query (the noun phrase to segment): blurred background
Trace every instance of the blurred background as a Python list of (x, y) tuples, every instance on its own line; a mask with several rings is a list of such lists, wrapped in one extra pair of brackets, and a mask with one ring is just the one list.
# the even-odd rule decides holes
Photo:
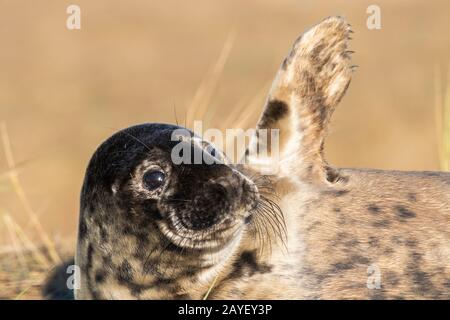
[[(348, 91), (335, 114), (326, 147), (327, 159), (336, 166), (410, 170), (437, 170), (446, 168), (442, 158), (445, 118), (440, 112), (450, 100), (447, 88), (450, 57), (450, 4), (449, 0), (343, 1), (269, 0), (185, 1), (89, 0), (61, 1), (0, 0), (0, 117), (2, 137), (0, 152), (0, 253), (16, 259), (20, 268), (26, 268), (26, 258), (17, 253), (24, 248), (30, 250), (43, 244), (61, 250), (74, 251), (79, 195), (85, 169), (90, 157), (100, 143), (118, 129), (142, 122), (160, 122), (175, 123), (175, 112), (180, 123), (196, 117), (195, 109), (208, 110), (200, 115), (209, 127), (220, 127), (235, 116), (239, 121), (228, 126), (249, 128), (255, 124), (271, 81), (294, 40), (308, 27), (331, 15), (344, 15), (352, 25), (355, 32), (351, 46), (354, 62), (359, 66)], [(34, 283), (21, 273), (21, 282), (7, 283), (11, 277), (11, 266), (0, 261), (0, 297), (25, 297)], [(81, 30), (68, 30), (66, 9), (71, 3), (81, 7)], [(367, 30), (367, 6), (377, 4), (381, 9), (381, 30)], [(58, 259), (50, 254), (31, 257), (47, 268)]]

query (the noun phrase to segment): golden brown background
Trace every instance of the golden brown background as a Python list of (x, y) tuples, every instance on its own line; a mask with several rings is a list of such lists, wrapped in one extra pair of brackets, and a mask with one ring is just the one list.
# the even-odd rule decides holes
[[(175, 122), (174, 107), (181, 124), (199, 88), (207, 91), (202, 101), (208, 105), (210, 126), (220, 125), (223, 118), (234, 110), (251, 111), (246, 125), (250, 126), (257, 120), (264, 98), (263, 94), (292, 43), (303, 30), (330, 15), (343, 14), (353, 26), (355, 32), (351, 47), (355, 52), (353, 61), (359, 66), (348, 92), (335, 114), (326, 150), (330, 163), (340, 166), (371, 167), (408, 170), (439, 170), (435, 107), (436, 69), (444, 78), (450, 57), (450, 4), (448, 0), (418, 1), (404, 0), (362, 1), (249, 0), (143, 1), (82, 0), (66, 1), (42, 0), (0, 0), (0, 120), (6, 124), (20, 180), (30, 206), (51, 239), (58, 245), (65, 242), (72, 248), (76, 232), (79, 193), (86, 165), (96, 146), (118, 129), (142, 122)], [(9, 214), (33, 242), (39, 243), (41, 239), (8, 177), (9, 171), (3, 148), (0, 152), (0, 215)], [(382, 29), (370, 31), (366, 28), (367, 7), (372, 4), (380, 5), (382, 15)], [(66, 25), (66, 9), (71, 3), (81, 6), (81, 30), (67, 30)], [(0, 247), (6, 252), (14, 243), (14, 237), (0, 218)], [(233, 34), (234, 40), (222, 70), (217, 62)]]

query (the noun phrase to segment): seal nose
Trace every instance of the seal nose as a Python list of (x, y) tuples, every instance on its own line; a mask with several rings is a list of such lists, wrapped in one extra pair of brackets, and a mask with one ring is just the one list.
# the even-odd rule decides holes
[(205, 229), (211, 227), (217, 223), (230, 211), (231, 205), (229, 192), (224, 186), (219, 183), (208, 183), (198, 195), (194, 198), (192, 212), (189, 218), (189, 227), (195, 230)]

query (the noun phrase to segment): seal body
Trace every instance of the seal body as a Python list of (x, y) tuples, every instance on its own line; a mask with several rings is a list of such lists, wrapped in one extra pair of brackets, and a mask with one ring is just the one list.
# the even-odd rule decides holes
[[(352, 29), (342, 17), (330, 17), (308, 30), (298, 39), (282, 64), (274, 81), (243, 164), (234, 165), (208, 142), (197, 138), (190, 132), (174, 140), (174, 133), (183, 128), (171, 125), (149, 124), (132, 127), (119, 132), (98, 148), (88, 167), (82, 193), (76, 264), (81, 268), (81, 287), (74, 294), (79, 299), (275, 299), (450, 299), (450, 174), (439, 172), (406, 172), (334, 168), (327, 163), (323, 154), (325, 136), (332, 113), (348, 88), (354, 67), (350, 64), (351, 52), (347, 48)], [(260, 150), (266, 151), (266, 162), (276, 169), (272, 175), (263, 174), (253, 159)], [(278, 151), (270, 142), (262, 141), (261, 131), (279, 129)], [(174, 151), (186, 161), (180, 161), (173, 158)], [(202, 154), (200, 163), (194, 164), (197, 154)]]
[(209, 298), (216, 299), (450, 299), (450, 259), (449, 232), (450, 174), (427, 172), (398, 172), (371, 170), (339, 169), (340, 181), (331, 185), (323, 184), (294, 184), (288, 180), (279, 181), (277, 188), (282, 195), (280, 204), (286, 220), (287, 230), (287, 247), (278, 246), (272, 249), (270, 257), (258, 258), (258, 248), (247, 246), (233, 263), (229, 274)]

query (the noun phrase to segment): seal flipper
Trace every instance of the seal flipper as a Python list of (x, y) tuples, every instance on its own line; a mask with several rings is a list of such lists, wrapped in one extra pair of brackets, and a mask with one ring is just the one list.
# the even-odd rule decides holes
[(68, 288), (68, 283), (71, 277), (71, 273), (68, 273), (69, 267), (75, 265), (74, 259), (71, 258), (58, 265), (51, 271), (49, 275), (45, 280), (42, 287), (42, 295), (45, 299), (50, 300), (74, 300), (74, 290)]
[[(294, 176), (299, 179), (315, 181), (319, 180), (323, 181), (327, 179), (326, 163), (323, 156), (323, 144), (329, 121), (334, 109), (341, 99), (349, 85), (353, 68), (350, 64), (350, 57), (351, 51), (347, 51), (351, 30), (350, 25), (341, 17), (329, 17), (307, 31), (296, 40), (291, 51), (280, 67), (266, 101), (263, 113), (257, 125), (257, 133), (265, 129), (279, 129), (279, 161), (277, 171), (280, 176)], [(250, 166), (252, 157), (257, 149), (266, 148), (269, 158), (272, 156), (271, 143), (263, 142), (258, 133), (255, 143), (251, 146), (248, 154)]]

